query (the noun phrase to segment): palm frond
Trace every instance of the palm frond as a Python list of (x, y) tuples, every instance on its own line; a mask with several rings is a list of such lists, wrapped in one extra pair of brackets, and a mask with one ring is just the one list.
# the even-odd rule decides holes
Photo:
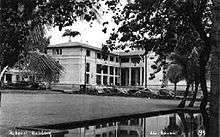
[(69, 29), (66, 29), (62, 36), (64, 37), (67, 36), (74, 37), (81, 34), (79, 33), (81, 32), (75, 31), (73, 31)]
[(63, 73), (61, 72), (65, 69), (57, 61), (48, 55), (47, 54), (41, 53), (37, 51), (32, 51), (28, 53), (28, 61), (26, 69), (34, 72), (38, 74), (41, 74), (43, 78), (47, 81), (54, 81)]

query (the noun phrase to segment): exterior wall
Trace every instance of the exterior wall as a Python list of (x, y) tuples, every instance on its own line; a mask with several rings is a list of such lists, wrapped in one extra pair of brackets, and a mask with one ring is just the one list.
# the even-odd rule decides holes
[(64, 71), (62, 76), (60, 77), (59, 82), (59, 83), (66, 84), (80, 84), (82, 80), (80, 78), (81, 70), (80, 66), (81, 62), (81, 53), (80, 48), (62, 48), (62, 55), (56, 55), (52, 54), (52, 49), (50, 49), (48, 50), (48, 54), (55, 58), (64, 68)]
[[(116, 75), (110, 75), (110, 66), (117, 67), (119, 68), (120, 66), (119, 62), (116, 62), (116, 58), (115, 60), (116, 55), (110, 55), (114, 57), (114, 61), (110, 61), (108, 57), (108, 60), (98, 59), (97, 56), (97, 52), (101, 52), (96, 50), (88, 48), (82, 47), (73, 47), (71, 48), (62, 48), (62, 55), (59, 55), (53, 54), (53, 50), (52, 48), (48, 49), (47, 53), (53, 57), (58, 61), (59, 61), (62, 66), (64, 66), (64, 72), (62, 76), (60, 78), (58, 83), (61, 84), (67, 84), (84, 85), (85, 83), (85, 67), (86, 63), (89, 63), (90, 69), (89, 67), (89, 72), (86, 72), (86, 74), (89, 74), (89, 83), (86, 84), (93, 85), (97, 85), (96, 80), (96, 76), (99, 75), (101, 76), (101, 80), (102, 80), (101, 84), (103, 84), (103, 76), (107, 76), (108, 78), (108, 85), (109, 83), (109, 77), (113, 77), (114, 82), (115, 81), (115, 77), (119, 77), (119, 75), (115, 76)], [(108, 74), (103, 74), (103, 70), (100, 74), (96, 72), (97, 66), (97, 64), (105, 65), (108, 66)], [(88, 49), (90, 52), (90, 56), (85, 55)], [(61, 48), (62, 47), (58, 48), (61, 49)]]

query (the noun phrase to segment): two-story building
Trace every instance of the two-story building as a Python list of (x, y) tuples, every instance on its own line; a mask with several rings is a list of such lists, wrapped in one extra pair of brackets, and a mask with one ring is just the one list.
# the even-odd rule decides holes
[[(73, 89), (78, 88), (82, 85), (88, 84), (89, 85), (104, 85), (131, 86), (135, 86), (137, 87), (144, 86), (146, 80), (145, 75), (145, 69), (150, 71), (146, 71), (148, 76), (151, 71), (150, 65), (145, 65), (145, 58), (143, 55), (144, 51), (139, 49), (133, 50), (129, 52), (113, 52), (109, 53), (107, 60), (102, 59), (101, 49), (90, 45), (77, 42), (67, 42), (69, 43), (64, 43), (53, 45), (48, 46), (47, 54), (51, 55), (54, 58), (62, 65), (65, 69), (62, 75), (57, 83), (54, 83), (55, 88), (57, 86), (62, 87), (68, 89)], [(155, 84), (156, 80), (158, 84), (158, 79), (150, 81)], [(151, 60), (147, 60), (148, 62), (152, 62)]]

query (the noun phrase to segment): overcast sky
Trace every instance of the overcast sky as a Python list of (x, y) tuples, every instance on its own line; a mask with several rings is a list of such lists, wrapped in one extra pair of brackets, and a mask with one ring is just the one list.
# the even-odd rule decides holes
[[(71, 38), (72, 43), (73, 42), (75, 41), (89, 44), (96, 47), (101, 47), (102, 43), (106, 43), (105, 42), (109, 37), (110, 30), (116, 26), (113, 22), (112, 16), (114, 15), (109, 11), (108, 10), (108, 14), (101, 15), (101, 22), (94, 21), (93, 25), (91, 28), (88, 22), (84, 21), (80, 21), (74, 24), (73, 26), (64, 28), (60, 31), (59, 32), (58, 27), (54, 28), (53, 28), (49, 31), (47, 33), (48, 36), (52, 36), (50, 43), (52, 45), (60, 43), (68, 42), (69, 41), (69, 37), (62, 37), (62, 36), (65, 31), (65, 29), (70, 29), (76, 31), (78, 31), (82, 34), (73, 38)], [(108, 21), (109, 23), (107, 27), (108, 29), (107, 34), (103, 33), (102, 30), (104, 28), (102, 25), (103, 22), (105, 22)], [(107, 7), (106, 9), (105, 5), (103, 6), (102, 7), (102, 11), (106, 11)], [(125, 5), (125, 2), (123, 2), (127, 0), (122, 0), (123, 5)], [(121, 5), (120, 8), (123, 8)]]
[(75, 41), (85, 43), (93, 45), (91, 46), (101, 47), (101, 44), (105, 42), (108, 39), (109, 35), (102, 32), (103, 27), (101, 22), (101, 24), (95, 22), (91, 28), (89, 25), (90, 24), (84, 21), (80, 21), (82, 22), (75, 23), (73, 26), (64, 28), (60, 31), (59, 32), (58, 27), (54, 28), (51, 29), (47, 34), (48, 36), (52, 36), (50, 42), (51, 45), (55, 44), (67, 42), (69, 41), (69, 37), (62, 37), (62, 36), (65, 31), (65, 29), (70, 29), (76, 31), (78, 31), (82, 34), (75, 37), (76, 38), (71, 38), (72, 43), (73, 42)]

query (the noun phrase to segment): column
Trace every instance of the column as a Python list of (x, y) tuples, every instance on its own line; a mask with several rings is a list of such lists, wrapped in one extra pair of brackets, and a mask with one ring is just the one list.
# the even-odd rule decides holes
[(103, 85), (103, 68), (101, 71), (101, 85)]
[(107, 85), (110, 85), (110, 66), (107, 66), (108, 73), (107, 74)]
[(131, 86), (131, 67), (129, 67), (129, 74), (128, 79), (129, 77), (129, 81), (128, 85)]
[(142, 67), (138, 68), (140, 69), (140, 83), (141, 87), (143, 82), (142, 81), (142, 70), (143, 72)]
[(211, 114), (209, 124), (209, 131), (211, 131), (208, 136), (220, 136), (219, 132), (220, 130), (220, 92), (219, 94), (220, 88), (220, 48), (220, 1), (218, 0), (214, 0), (213, 2), (215, 7), (214, 8), (215, 20), (214, 25), (214, 29), (212, 29), (216, 32), (214, 33), (216, 42), (216, 47), (214, 46), (212, 46), (212, 53), (211, 72), (211, 89), (210, 106), (210, 110)]

